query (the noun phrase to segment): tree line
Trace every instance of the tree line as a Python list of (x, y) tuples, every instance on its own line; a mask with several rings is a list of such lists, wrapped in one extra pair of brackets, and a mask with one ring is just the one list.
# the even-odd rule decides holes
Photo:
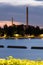
[(0, 27), (0, 36), (4, 36), (5, 33), (6, 35), (7, 36), (14, 37), (14, 34), (18, 34), (23, 36), (28, 35), (32, 35), (37, 36), (41, 34), (43, 34), (43, 28), (39, 29), (41, 28), (38, 26), (35, 27), (31, 25), (28, 25), (28, 28), (27, 26), (22, 24), (20, 25), (16, 25), (14, 24), (10, 26), (6, 26), (8, 25), (6, 24), (2, 27), (4, 28)]

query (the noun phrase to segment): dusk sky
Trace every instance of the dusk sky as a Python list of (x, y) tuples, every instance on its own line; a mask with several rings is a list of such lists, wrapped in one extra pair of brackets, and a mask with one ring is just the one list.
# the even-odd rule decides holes
[(0, 0), (0, 21), (6, 21), (11, 20), (12, 15), (14, 19), (14, 20), (19, 22), (24, 23), (26, 22), (26, 6), (30, 7), (29, 8), (29, 24), (37, 26), (36, 25), (43, 27), (43, 0)]
[(42, 5), (43, 7), (43, 0), (0, 0), (0, 3), (3, 3), (1, 2), (10, 4), (15, 5), (31, 5), (35, 6)]
[(43, 0), (0, 0), (0, 2), (8, 3), (14, 5), (31, 5), (35, 6), (42, 5), (43, 7)]

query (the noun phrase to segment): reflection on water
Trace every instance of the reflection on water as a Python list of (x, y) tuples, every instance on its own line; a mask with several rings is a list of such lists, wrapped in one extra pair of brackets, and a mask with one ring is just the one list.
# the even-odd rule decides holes
[[(41, 39), (29, 39), (31, 40), (27, 39), (0, 39), (0, 45), (3, 45), (4, 47), (5, 48), (0, 48), (0, 57), (4, 57), (12, 55), (13, 56), (16, 58), (20, 58), (25, 59), (23, 58), (28, 59), (35, 59), (35, 60), (39, 58), (43, 59), (43, 50), (41, 50), (31, 49), (32, 46), (42, 46), (43, 48), (43, 40)], [(8, 45), (17, 46), (26, 46), (28, 48), (26, 49), (14, 48), (7, 48)]]

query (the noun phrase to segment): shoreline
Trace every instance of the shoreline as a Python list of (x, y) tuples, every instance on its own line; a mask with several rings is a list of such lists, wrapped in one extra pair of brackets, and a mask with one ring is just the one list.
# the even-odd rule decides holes
[(43, 37), (0, 37), (0, 39), (43, 39)]

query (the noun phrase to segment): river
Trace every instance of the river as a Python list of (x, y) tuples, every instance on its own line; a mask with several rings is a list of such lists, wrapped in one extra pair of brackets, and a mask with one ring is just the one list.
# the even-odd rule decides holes
[[(5, 48), (0, 48), (0, 58), (6, 58), (8, 56), (12, 56), (16, 58), (27, 59), (37, 60), (38, 59), (43, 59), (43, 49), (39, 50), (40, 49), (31, 49), (32, 46), (39, 46), (43, 47), (43, 39), (0, 39), (0, 45), (3, 45), (4, 47)], [(7, 48), (9, 45), (14, 46), (26, 46), (27, 48), (26, 49), (14, 48)]]

